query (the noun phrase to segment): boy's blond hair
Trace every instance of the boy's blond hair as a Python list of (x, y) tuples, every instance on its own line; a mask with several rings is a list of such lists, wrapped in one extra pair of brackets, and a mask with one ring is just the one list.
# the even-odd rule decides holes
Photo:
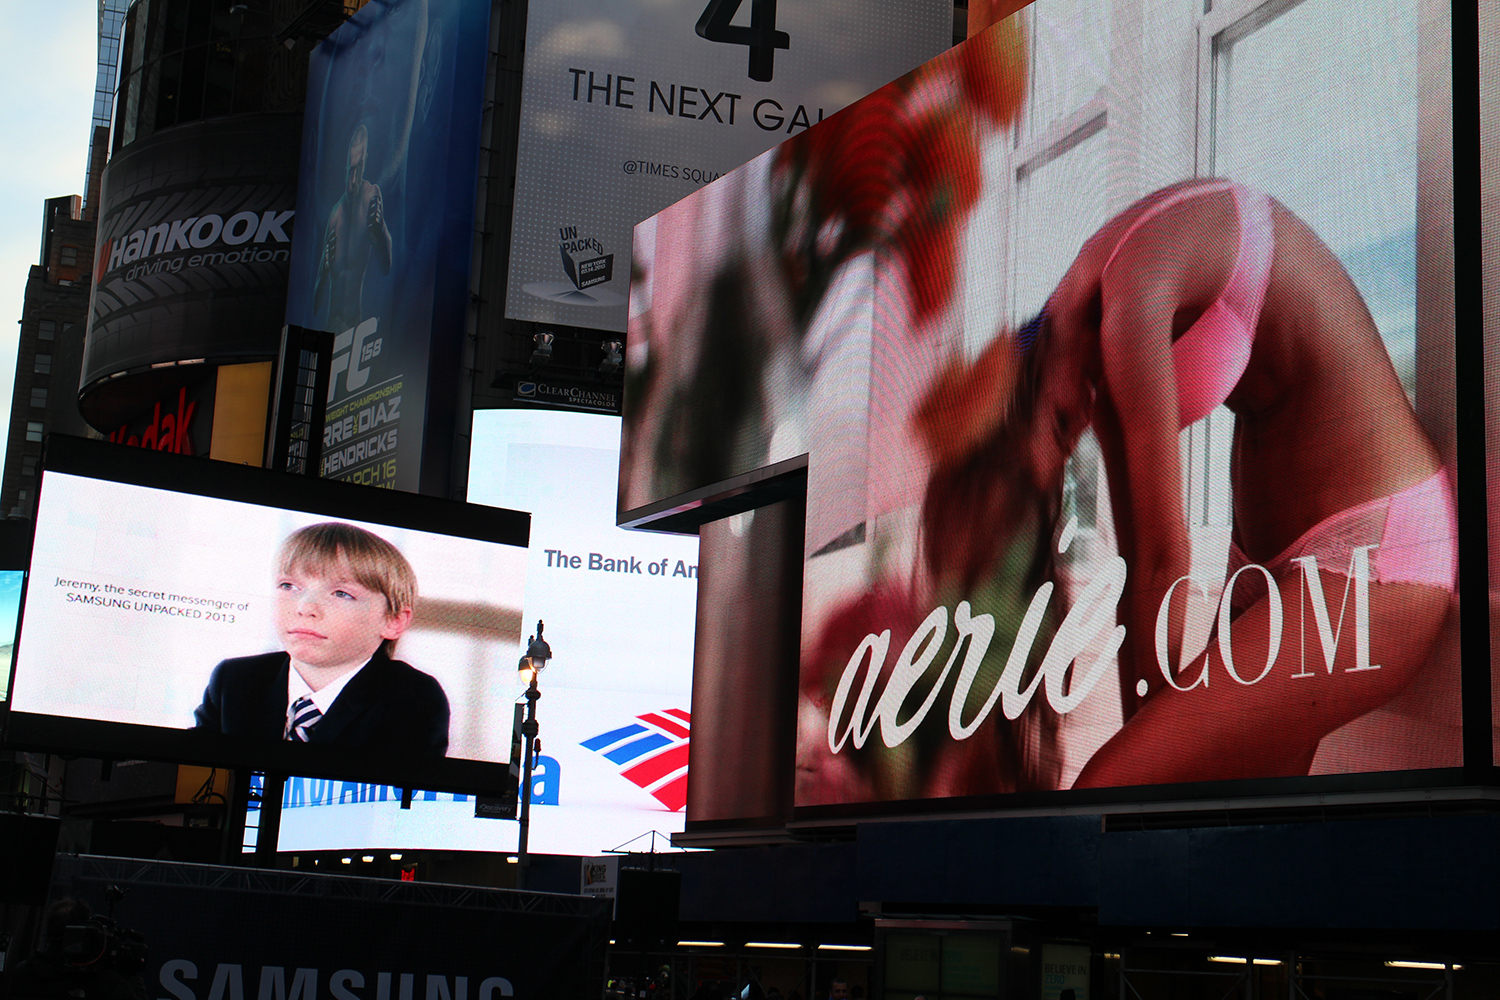
[(345, 523), (325, 522), (304, 527), (290, 534), (281, 547), (277, 565), (283, 574), (299, 568), (324, 576), (334, 575), (345, 567), (354, 581), (384, 596), (390, 616), (399, 615), (403, 609), (414, 609), (418, 593), (417, 578), (409, 562), (395, 546), (371, 532)]

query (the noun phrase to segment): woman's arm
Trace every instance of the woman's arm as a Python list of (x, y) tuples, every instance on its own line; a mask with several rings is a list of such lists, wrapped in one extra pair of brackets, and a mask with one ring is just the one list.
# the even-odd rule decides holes
[[(1134, 267), (1125, 275), (1106, 274), (1101, 280), (1100, 336), (1102, 387), (1095, 420), (1108, 476), (1110, 498), (1120, 552), (1128, 567), (1120, 614), (1128, 633), (1119, 655), (1122, 707), (1127, 721), (1140, 703), (1136, 688), (1142, 678), (1156, 689), (1155, 623), (1160, 604), (1175, 581), (1190, 572), (1191, 544), (1183, 507), (1176, 379), (1171, 348), (1173, 317), (1181, 301), (1180, 284)], [(1180, 647), (1182, 630), (1180, 614), (1169, 633), (1169, 650), (1175, 658)]]

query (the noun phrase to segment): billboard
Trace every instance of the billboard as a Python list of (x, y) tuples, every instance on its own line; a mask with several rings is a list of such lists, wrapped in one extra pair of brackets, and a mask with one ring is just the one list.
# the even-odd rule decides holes
[(618, 3), (602, 0), (555, 0), (529, 8), (506, 313), (507, 318), (625, 331), (632, 256), (630, 231), (636, 223), (944, 50), (951, 44), (953, 7), (937, 0), (752, 0), (676, 0)]
[(285, 322), (336, 334), (321, 474), (328, 478), (402, 490), (446, 494), (461, 346), (466, 319), (490, 6), (485, 0), (425, 0), (421, 2), (366, 5), (311, 53), (297, 207), (307, 222), (296, 231)]
[[(1399, 3), (1242, 3), (1197, 12), (1157, 0), (1041, 0), (638, 227), (622, 454), (620, 523), (679, 527), (749, 507), (759, 484), (805, 474), (794, 802), (800, 819), (951, 805), (953, 798), (1132, 788), (1126, 797), (1201, 795), (1202, 783), (1455, 767), (1463, 762), (1456, 621), (1454, 326), (1441, 292), (1453, 286), (1451, 162), (1434, 122), (1451, 116), (1444, 26)], [(707, 576), (734, 601), (702, 613), (750, 624), (776, 597), (724, 586), (716, 560)], [(765, 687), (765, 671), (745, 669), (722, 686)], [(1337, 35), (1358, 42), (1331, 54), (1320, 40)]]
[(210, 363), (270, 358), (276, 354), (286, 302), (296, 204), (299, 119), (285, 115), (253, 115), (182, 125), (130, 145), (112, 159), (103, 174), (93, 288), (83, 362), (81, 407), (92, 424), (108, 431), (150, 405), (153, 396), (131, 397), (133, 379), (116, 380), (121, 373), (153, 372), (153, 390), (160, 395), (163, 368), (182, 361)]
[(49, 438), (13, 677), (7, 738), (17, 745), (118, 757), (145, 754), (164, 759), (471, 791), (505, 788), (510, 751), (511, 689), (519, 642), (528, 515), (417, 497), (404, 497), (249, 468), (59, 437)]
[(0, 685), (0, 702), (7, 701), (10, 670), (13, 653), (16, 628), (19, 618), (20, 600), (25, 578), (25, 570), (0, 570), (0, 639), (6, 640), (0, 647), (0, 672), (5, 676)]
[(13, 518), (0, 528), (0, 705), (7, 701), (11, 662), (13, 657), (14, 641), (19, 621), (21, 599), (24, 587), (31, 543), (29, 522)]
[[(697, 539), (629, 532), (613, 525), (619, 417), (529, 408), (476, 411), (469, 491), (470, 503), (504, 506), (521, 503), (533, 510), (523, 621), (527, 635), (540, 618), (555, 656), (541, 677), (537, 714), (542, 744), (533, 786), (530, 849), (543, 853), (595, 855), (653, 832), (668, 835), (683, 829), (691, 726), (690, 695), (697, 586)], [(278, 847), (285, 852), (353, 848), (515, 850), (517, 825), (476, 817), (472, 800), (451, 795), (418, 796), (408, 811), (382, 792), (288, 782)], [(509, 694), (518, 698), (524, 687), (511, 668)]]
[[(1500, 277), (1500, 162), (1500, 120), (1496, 117), (1500, 102), (1500, 46), (1496, 34), (1500, 29), (1500, 8), (1488, 4), (1478, 7), (1479, 144), (1481, 308), (1485, 332), (1484, 389), (1486, 404), (1486, 471), (1490, 484), (1500, 482)], [(1488, 568), (1491, 648), (1491, 681), (1492, 761), (1500, 767), (1500, 491), (1491, 490), (1488, 508)]]
[(60, 858), (53, 871), (51, 900), (81, 902), (69, 919), (68, 949), (99, 948), (101, 957), (60, 969), (61, 939), (46, 960), (17, 967), (17, 977), (27, 977), (28, 995), (47, 995), (62, 988), (136, 989), (139, 995), (175, 1000), (255, 996), (373, 1000), (420, 997), (489, 1000), (511, 997), (597, 998), (603, 981), (609, 929), (608, 905), (582, 897), (314, 874), (72, 855)]

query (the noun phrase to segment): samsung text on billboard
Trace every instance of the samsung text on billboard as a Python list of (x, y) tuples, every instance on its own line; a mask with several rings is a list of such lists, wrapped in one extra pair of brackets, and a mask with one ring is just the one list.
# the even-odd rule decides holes
[[(416, 973), (377, 972), (368, 987), (365, 975), (356, 969), (339, 969), (327, 977), (327, 988), (335, 1000), (470, 1000), (468, 977), (426, 973), (421, 994), (415, 991)], [(187, 959), (173, 959), (162, 963), (159, 978), (161, 987), (177, 1000), (245, 1000), (245, 969), (241, 964), (221, 963), (216, 965), (210, 985), (202, 996), (194, 991), (193, 984), (199, 977), (197, 964)], [(285, 966), (267, 966), (260, 967), (256, 997), (260, 1000), (318, 1000), (320, 970), (313, 968), (294, 968), (288, 984)], [(504, 977), (490, 976), (476, 984), (473, 1000), (486, 1000), (513, 995), (512, 983)]]

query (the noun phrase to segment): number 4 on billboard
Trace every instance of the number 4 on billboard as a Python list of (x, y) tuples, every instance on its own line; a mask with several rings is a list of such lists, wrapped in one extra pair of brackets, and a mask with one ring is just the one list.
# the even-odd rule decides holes
[(709, 0), (696, 24), (696, 33), (708, 41), (749, 46), (749, 78), (761, 82), (772, 81), (774, 54), (775, 49), (789, 49), (789, 34), (775, 29), (777, 0), (752, 0), (750, 26), (733, 25), (731, 21), (744, 0)]

